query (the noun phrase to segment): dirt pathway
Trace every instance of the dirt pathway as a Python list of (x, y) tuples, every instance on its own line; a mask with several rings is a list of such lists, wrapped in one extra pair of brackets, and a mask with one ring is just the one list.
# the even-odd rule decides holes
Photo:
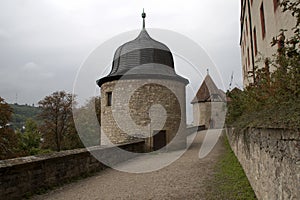
[(205, 132), (203, 131), (198, 133), (194, 141), (187, 152), (186, 151), (182, 157), (168, 166), (160, 170), (148, 173), (138, 174), (134, 174), (122, 172), (112, 169), (107, 169), (98, 173), (94, 176), (69, 184), (43, 195), (36, 196), (32, 199), (58, 200), (62, 199), (79, 200), (110, 199), (194, 199), (205, 199), (204, 196), (207, 191), (206, 184), (212, 176), (214, 172), (213, 168), (224, 149), (222, 141), (220, 139), (210, 154), (201, 160), (198, 156)]

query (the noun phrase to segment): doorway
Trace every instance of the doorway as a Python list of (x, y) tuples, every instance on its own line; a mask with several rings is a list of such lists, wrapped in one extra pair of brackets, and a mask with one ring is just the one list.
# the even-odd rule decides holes
[(167, 143), (166, 138), (166, 130), (161, 130), (159, 131), (153, 131), (153, 150), (155, 151), (160, 149), (164, 147), (164, 145), (165, 147)]

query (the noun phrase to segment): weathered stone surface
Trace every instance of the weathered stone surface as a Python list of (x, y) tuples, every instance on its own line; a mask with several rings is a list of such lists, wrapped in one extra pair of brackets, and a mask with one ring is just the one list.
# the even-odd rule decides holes
[(193, 106), (193, 114), (194, 118), (193, 125), (195, 126), (199, 126), (204, 125), (206, 129), (209, 128), (223, 128), (226, 112), (226, 103), (224, 102), (200, 102), (198, 103), (194, 103)]
[(255, 129), (246, 129), (243, 133), (234, 133), (234, 129), (227, 129), (227, 135), (231, 146), (243, 168), (249, 180), (251, 185), (259, 199), (294, 199), (292, 200), (300, 199), (300, 140), (300, 132), (298, 131), (279, 129)]
[[(121, 80), (104, 83), (101, 87), (101, 126), (102, 132), (101, 139), (101, 143), (105, 145), (109, 143), (108, 139), (115, 144), (127, 142), (137, 137), (140, 138), (145, 138), (149, 150), (153, 145), (153, 139), (152, 141), (153, 132), (157, 130), (166, 130), (167, 143), (173, 142), (171, 146), (182, 145), (185, 147), (186, 140), (185, 139), (186, 119), (185, 84), (177, 81), (158, 79), (135, 79), (133, 80)], [(112, 105), (108, 106), (107, 92), (112, 92)]]
[[(86, 149), (78, 149), (59, 152), (50, 154), (18, 158), (0, 161), (0, 195), (1, 199), (19, 199), (26, 194), (30, 194), (42, 189), (46, 189), (53, 186), (58, 185), (71, 179), (107, 168), (107, 166), (100, 162), (90, 154), (101, 155), (106, 158), (110, 158), (110, 163), (119, 163), (128, 159), (127, 157), (122, 157), (114, 154), (114, 149), (118, 147), (103, 148), (104, 147), (94, 147), (90, 152)], [(117, 146), (122, 149), (133, 152), (144, 152), (145, 145), (145, 141), (138, 141)]]

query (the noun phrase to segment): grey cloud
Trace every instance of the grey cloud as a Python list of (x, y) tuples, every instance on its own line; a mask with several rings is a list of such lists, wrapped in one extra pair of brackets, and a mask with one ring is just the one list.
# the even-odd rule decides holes
[[(120, 33), (141, 27), (140, 11), (144, 6), (147, 13), (146, 26), (172, 30), (186, 35), (203, 46), (208, 52), (212, 59), (220, 68), (225, 84), (232, 71), (235, 71), (236, 80), (241, 86), (241, 73), (238, 41), (239, 33), (239, 2), (222, 0), (206, 1), (193, 0), (188, 2), (180, 1), (146, 1), (134, 0), (129, 2), (116, 0), (106, 1), (88, 0), (84, 1), (62, 0), (58, 1), (52, 0), (0, 0), (0, 96), (4, 97), (8, 102), (14, 102), (17, 92), (19, 97), (19, 103), (35, 103), (46, 95), (58, 90), (66, 90), (71, 92), (76, 73), (80, 65), (92, 50), (109, 38)], [(106, 52), (109, 58), (113, 57), (113, 52)], [(110, 64), (111, 60), (103, 63)]]

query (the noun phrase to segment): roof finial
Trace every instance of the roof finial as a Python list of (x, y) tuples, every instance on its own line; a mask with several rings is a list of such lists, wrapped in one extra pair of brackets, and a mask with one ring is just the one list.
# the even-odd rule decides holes
[(143, 10), (142, 16), (143, 20), (143, 29), (145, 29), (145, 23), (146, 13), (144, 11), (144, 7)]
[(209, 69), (207, 67), (207, 75), (209, 75)]

